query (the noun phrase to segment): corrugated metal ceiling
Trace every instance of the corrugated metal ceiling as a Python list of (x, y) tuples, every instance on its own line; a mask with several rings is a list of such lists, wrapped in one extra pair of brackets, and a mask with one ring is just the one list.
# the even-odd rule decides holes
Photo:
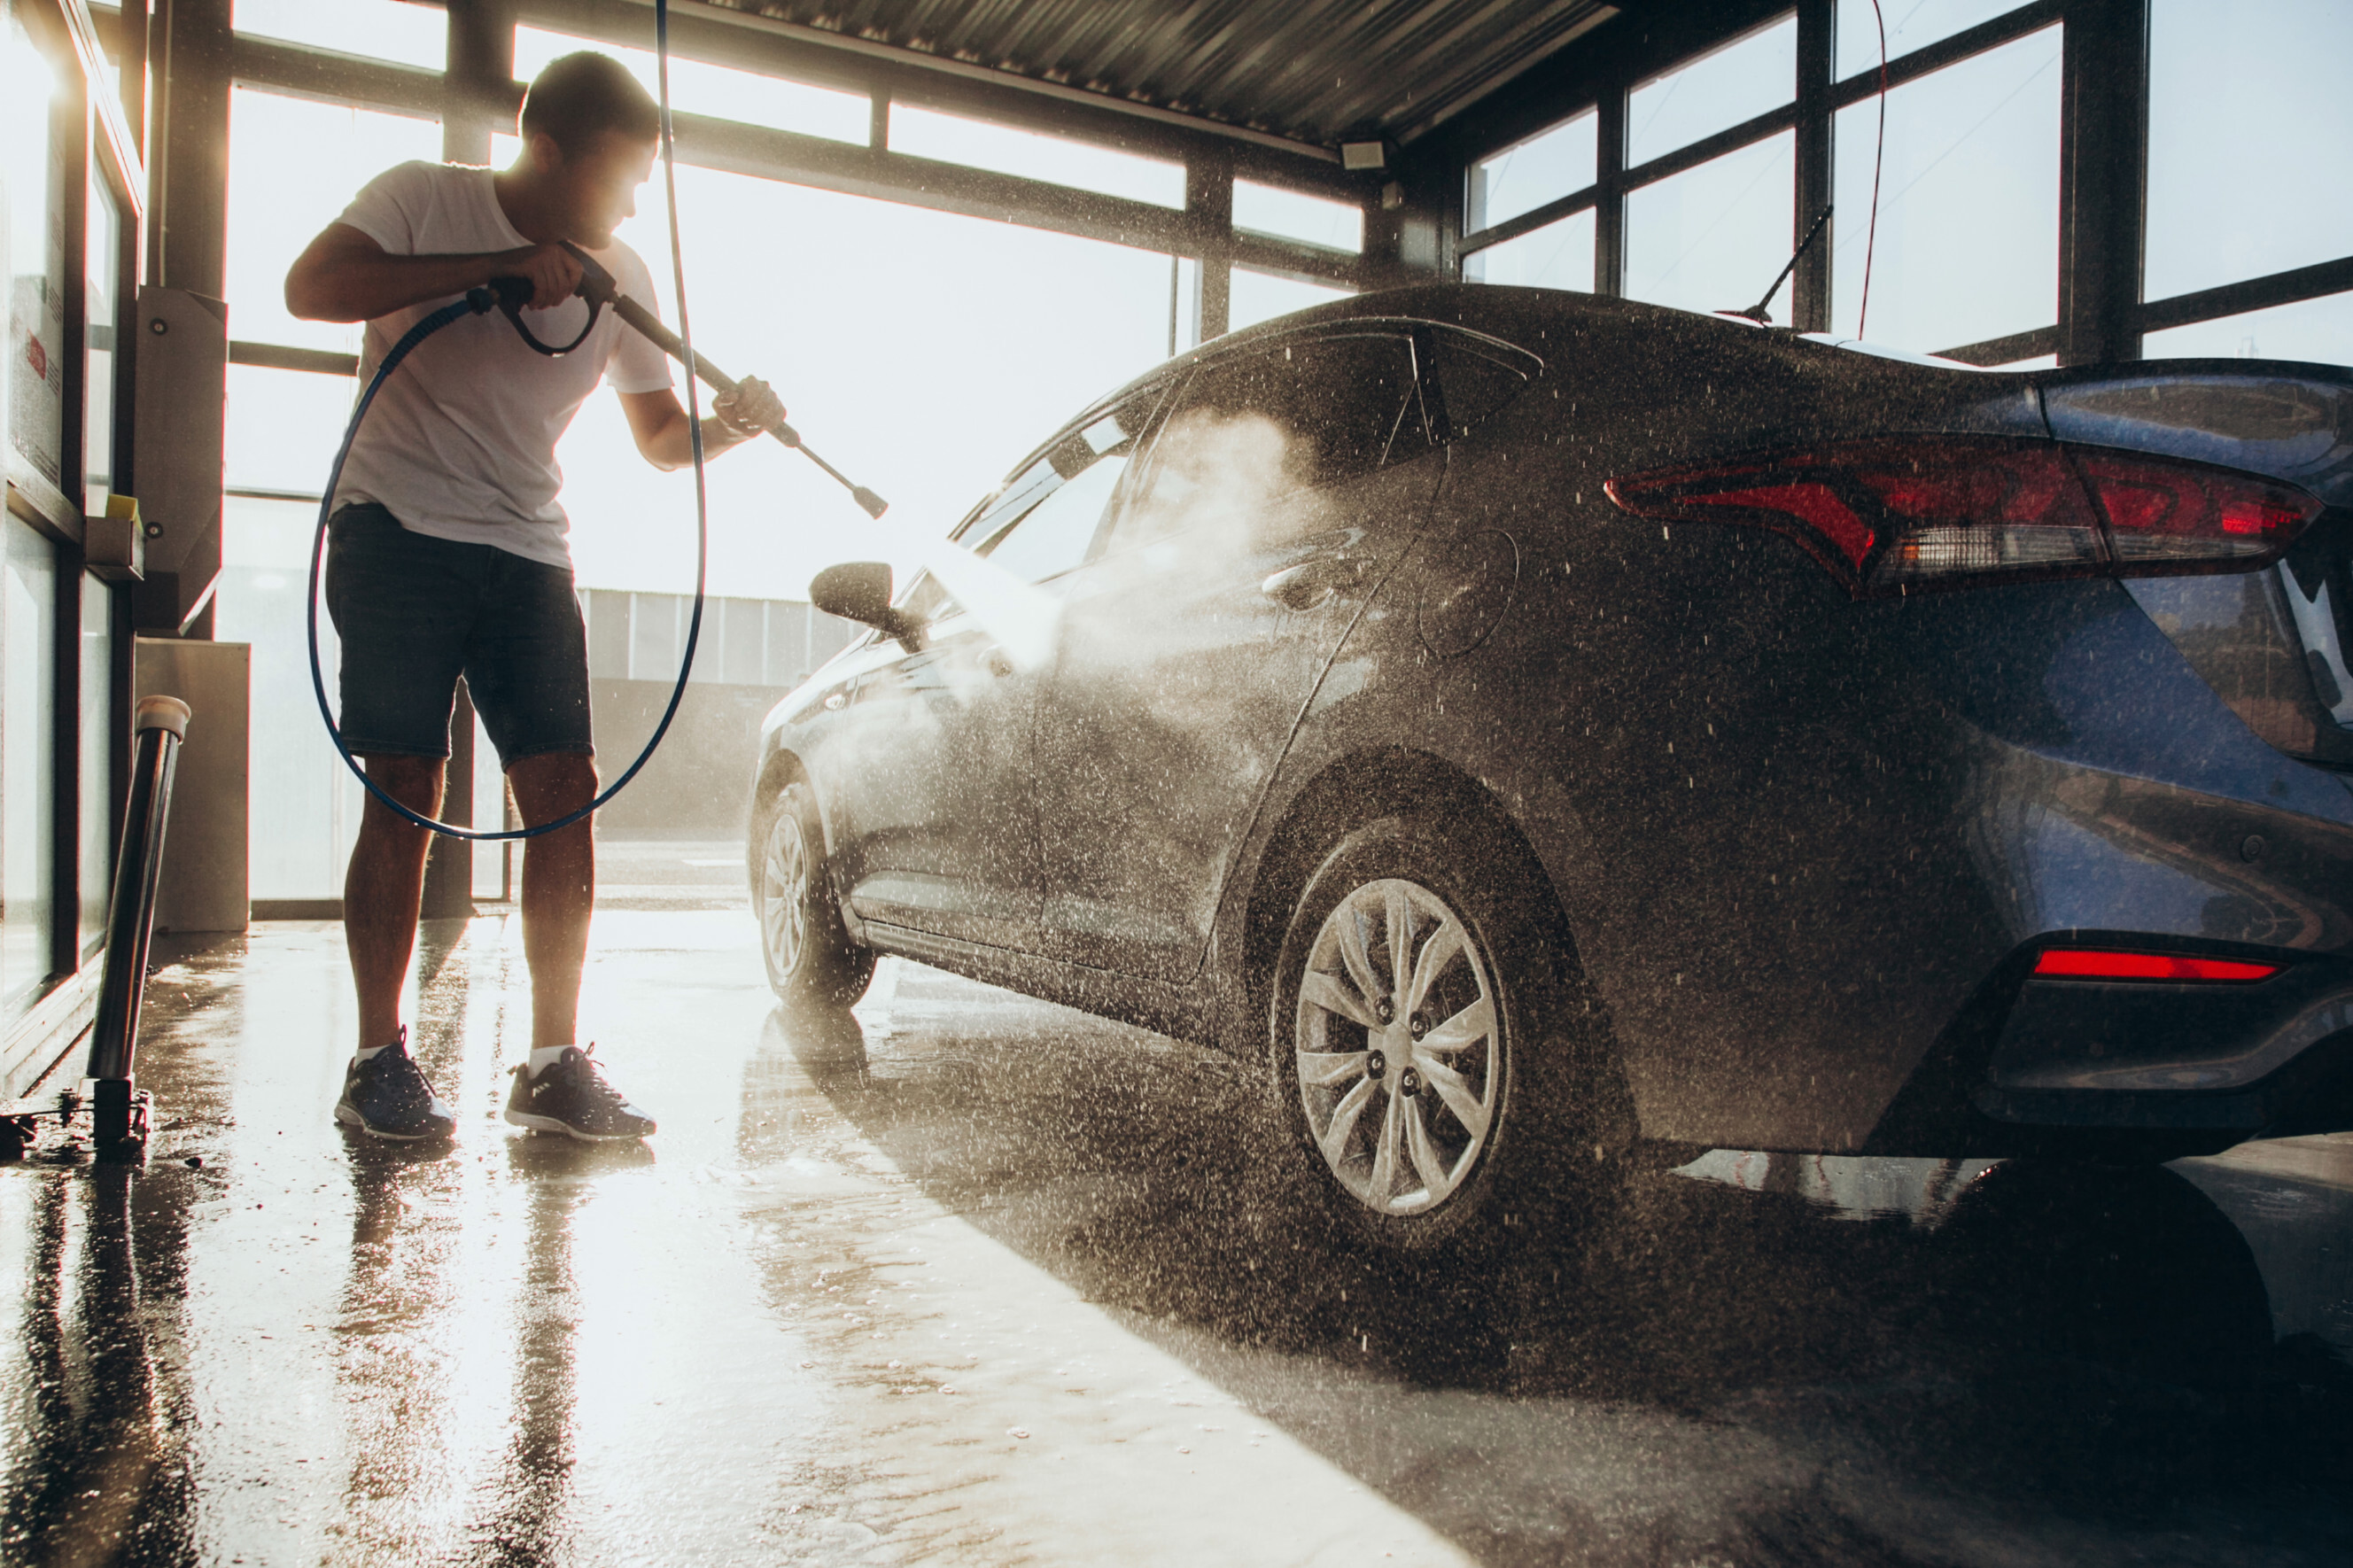
[(1327, 147), (1346, 140), (1412, 137), (1609, 16), (1616, 9), (1599, 0), (720, 0), (726, 7), (922, 55), (1082, 89)]

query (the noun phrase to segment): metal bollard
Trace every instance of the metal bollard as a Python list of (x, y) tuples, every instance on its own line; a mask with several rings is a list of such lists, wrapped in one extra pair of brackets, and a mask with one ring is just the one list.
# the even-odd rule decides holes
[(136, 746), (111, 902), (105, 963), (86, 1072), (92, 1081), (92, 1139), (100, 1157), (138, 1158), (143, 1154), (150, 1121), (151, 1097), (136, 1089), (133, 1068), (141, 1002), (177, 753), (192, 713), (186, 704), (172, 697), (153, 696), (140, 700), (135, 716)]

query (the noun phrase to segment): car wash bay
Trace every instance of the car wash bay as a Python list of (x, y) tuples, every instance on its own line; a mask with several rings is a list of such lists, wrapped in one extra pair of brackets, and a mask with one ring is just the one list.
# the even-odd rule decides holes
[[(2330, 1563), (2353, 1555), (2353, 1132), (2269, 1140), (2165, 1165), (1853, 1158), (1657, 1146), (1564, 1226), (1477, 1268), (1410, 1268), (1336, 1238), (1290, 1199), (1262, 1053), (1227, 1054), (887, 955), (852, 1009), (780, 1007), (744, 873), (775, 815), (753, 784), (763, 719), (865, 631), (807, 602), (820, 568), (887, 558), (902, 589), (921, 562), (796, 455), (762, 447), (713, 466), (711, 593), (673, 740), (598, 822), (601, 882), (583, 1007), (600, 1060), (662, 1126), (649, 1142), (594, 1146), (521, 1132), (500, 1117), (529, 1024), (514, 854), (437, 850), (408, 1009), (417, 1059), (459, 1118), (454, 1143), (414, 1149), (349, 1135), (330, 1118), (355, 1030), (341, 897), (360, 800), (312, 710), (301, 608), (321, 482), (353, 395), (358, 331), (288, 313), (286, 268), (364, 180), (402, 160), (507, 163), (525, 81), (568, 49), (604, 49), (654, 79), (648, 0), (0, 0), (0, 192), (11, 286), (0, 579), (0, 1099), (79, 1089), (96, 1006), (138, 698), (172, 689), (193, 703), (137, 1068), (158, 1110), (142, 1163), (106, 1163), (51, 1120), (0, 1184), (0, 1564), (1158, 1563), (1808, 1565)], [(671, 3), (681, 239), (698, 345), (777, 384), (809, 441), (932, 536), (1044, 484), (1120, 473), (1041, 437), (1163, 361), (1301, 309), (1401, 285), (1487, 283), (1716, 313), (1758, 301), (1774, 325), (2008, 371), (2172, 358), (2353, 363), (2353, 219), (2308, 191), (2353, 155), (2353, 26), (2335, 1), (2062, 0), (1313, 0), (1209, 13), (1141, 0)], [(644, 468), (600, 392), (559, 449), (607, 779), (651, 731), (693, 626), (692, 482)], [(1079, 876), (1043, 895), (1071, 959), (1138, 968), (1115, 923), (1182, 930), (1196, 907), (1122, 908), (1155, 847), (1122, 832), (1104, 778), (1147, 792), (1162, 759), (1108, 728), (1049, 736), (1039, 791), (1009, 804)], [(2312, 752), (2333, 700), (2290, 658), (2205, 626), (2265, 745)], [(1233, 799), (1191, 847), (1217, 863), (1298, 697), (1258, 735), (1198, 748)], [(491, 825), (507, 812), (489, 741), (460, 698), (448, 815)], [(624, 228), (677, 321), (660, 174)], [(1145, 683), (1169, 701), (1216, 697), (1222, 668), (1173, 657)], [(1437, 426), (1418, 468), (1349, 477), (1442, 500)], [(1330, 649), (1301, 640), (1286, 679), (1307, 690)], [(2253, 877), (2262, 843), (2234, 833), (2221, 871)]]
[(420, 1054), (462, 1120), (455, 1148), (422, 1154), (348, 1142), (318, 1110), (339, 1066), (316, 1042), (349, 1027), (335, 926), (279, 922), (159, 972), (148, 1060), (165, 1118), (147, 1170), (93, 1169), (54, 1145), (0, 1174), (9, 1562), (308, 1563), (2325, 1563), (2353, 1541), (2344, 1434), (2353, 1331), (2353, 1142), (2306, 1140), (2133, 1173), (1714, 1153), (1681, 1173), (1641, 1177), (1588, 1237), (1495, 1274), (1416, 1283), (1366, 1267), (1269, 1208), (1251, 1173), (1255, 1082), (1224, 1057), (892, 960), (851, 1017), (826, 1026), (790, 1022), (761, 985), (749, 917), (715, 907), (604, 912), (587, 984), (619, 1076), (667, 1113), (650, 1149), (512, 1135), (495, 1118), (520, 953), (510, 919), (435, 926), (422, 961)]

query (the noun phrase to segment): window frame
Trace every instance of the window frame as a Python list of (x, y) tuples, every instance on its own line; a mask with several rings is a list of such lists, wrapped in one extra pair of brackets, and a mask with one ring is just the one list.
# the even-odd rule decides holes
[[(110, 370), (112, 395), (104, 438), (113, 449), (113, 488), (132, 495), (135, 335), (120, 331), (120, 323), (135, 321), (138, 290), (145, 277), (147, 174), (143, 160), (109, 76), (99, 27), (83, 0), (17, 0), (16, 11), (31, 43), (55, 72), (59, 89), (51, 109), (51, 144), (62, 154), (54, 174), (62, 183), (61, 409), (57, 484), (16, 455), (13, 442), (0, 443), (6, 513), (45, 539), (54, 551), (49, 687), (53, 718), (41, 742), (49, 789), (47, 972), (12, 1016), (0, 1019), (0, 1067), (13, 1075), (27, 1065), (24, 1054), (45, 1041), (58, 1043), (96, 997), (91, 984), (104, 950), (103, 931), (86, 943), (81, 917), (83, 812), (82, 588), (90, 571), (84, 509), (89, 448), (89, 190), (102, 182), (119, 214), (113, 284), (117, 340)], [(110, 587), (107, 635), (113, 720), (102, 752), (108, 802), (105, 839), (119, 840), (121, 797), (129, 781), (130, 651), (122, 589)]]
[[(1794, 129), (1798, 136), (1792, 234), (1802, 237), (1831, 197), (1831, 134), (1838, 111), (1944, 69), (2052, 26), (2063, 25), (2062, 232), (2058, 321), (1990, 341), (1940, 348), (1940, 355), (1988, 367), (2060, 351), (2063, 362), (2137, 357), (2139, 332), (2248, 309), (2235, 300), (2197, 301), (2199, 314), (2180, 316), (2177, 301), (2118, 307), (2115, 278), (2120, 247), (2132, 249), (2137, 280), (2140, 185), (2114, 174), (2145, 142), (2147, 16), (2105, 0), (2029, 0), (1987, 20), (1842, 79), (1836, 78), (1834, 0), (1796, 0), (1794, 5), (1745, 8), (1707, 36), (1668, 32), (1597, 55), (1597, 66), (1545, 103), (1498, 107), (1492, 133), (1464, 132), (1453, 163), (1458, 213), (1474, 164), (1592, 108), (1600, 114), (1599, 173), (1594, 185), (1454, 239), (1451, 271), (1458, 279), (1468, 257), (1588, 209), (1595, 212), (1595, 295), (1622, 298), (1627, 197), (1634, 191)], [(1799, 32), (1794, 101), (1635, 166), (1626, 164), (1628, 103), (1635, 89), (1795, 15)], [(1808, 331), (1828, 331), (1831, 321), (1828, 233), (1807, 251), (1774, 306), (1778, 321)], [(2137, 82), (2139, 117), (2120, 106), (2115, 82)], [(2353, 289), (2353, 258), (2348, 258), (2338, 287)]]

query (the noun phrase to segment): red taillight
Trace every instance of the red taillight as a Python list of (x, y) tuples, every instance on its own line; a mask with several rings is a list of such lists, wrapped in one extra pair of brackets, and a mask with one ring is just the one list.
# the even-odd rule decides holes
[(2274, 557), (2285, 548), (2320, 510), (2317, 501), (2287, 487), (2224, 470), (2151, 462), (2144, 458), (2098, 451), (2078, 451), (2076, 464), (2107, 514), (2113, 552), (2119, 564), (2190, 560), (2238, 564), (2251, 558)]
[(1605, 490), (1626, 511), (1655, 519), (1746, 524), (1781, 532), (1809, 551), (1858, 594), (1893, 594), (1912, 586), (2033, 578), (2246, 569), (2276, 558), (2321, 509), (2318, 501), (2292, 487), (2230, 470), (2134, 454), (2039, 441), (1961, 437), (1905, 437), (1852, 442), (1614, 478)]
[(2039, 954), (2033, 972), (2036, 976), (2094, 980), (2192, 983), (2248, 983), (2267, 979), (2281, 971), (2278, 965), (2154, 952), (2105, 950), (2050, 949)]

